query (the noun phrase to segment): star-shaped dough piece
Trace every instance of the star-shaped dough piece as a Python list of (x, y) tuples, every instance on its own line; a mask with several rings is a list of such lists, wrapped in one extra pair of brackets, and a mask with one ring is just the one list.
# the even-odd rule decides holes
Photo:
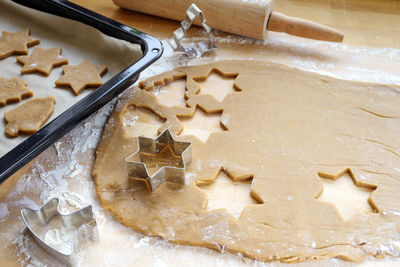
[(107, 67), (102, 65), (94, 65), (89, 62), (86, 58), (83, 62), (78, 65), (74, 66), (63, 66), (64, 75), (55, 82), (55, 86), (67, 86), (71, 87), (76, 96), (84, 89), (88, 87), (98, 87), (102, 85), (101, 75), (105, 74), (107, 70)]
[(33, 96), (33, 92), (27, 87), (27, 83), (21, 79), (15, 77), (10, 79), (2, 78), (0, 76), (0, 106), (3, 106), (10, 102), (16, 102), (21, 101), (21, 99), (25, 97), (29, 97)]
[(29, 73), (38, 72), (42, 73), (47, 76), (48, 76), (53, 68), (64, 64), (68, 64), (68, 60), (60, 56), (62, 49), (58, 48), (44, 49), (36, 46), (30, 56), (21, 56), (17, 57), (17, 61), (23, 64), (22, 71), (21, 69), (21, 74), (25, 74)]
[(47, 121), (53, 112), (55, 103), (55, 99), (52, 97), (48, 97), (46, 98), (35, 98), (22, 104), (15, 108), (4, 113), (4, 118), (7, 124), (5, 130), (6, 135), (9, 137), (16, 137), (20, 133), (28, 134), (32, 134), (39, 130), (42, 125)]
[(0, 40), (0, 60), (10, 56), (14, 54), (21, 54), (25, 55), (28, 54), (28, 47), (39, 44), (40, 40), (36, 38), (30, 37), (30, 29), (25, 29), (18, 32), (13, 32), (3, 31)]

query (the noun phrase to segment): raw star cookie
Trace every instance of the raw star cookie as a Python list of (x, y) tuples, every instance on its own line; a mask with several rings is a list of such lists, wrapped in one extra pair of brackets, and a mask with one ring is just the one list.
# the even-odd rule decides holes
[[(220, 61), (212, 64), (179, 68), (146, 80), (125, 94), (109, 118), (97, 148), (93, 174), (98, 198), (102, 206), (113, 213), (114, 217), (125, 225), (150, 236), (159, 236), (177, 244), (200, 246), (236, 253), (258, 260), (294, 262), (337, 257), (353, 261), (360, 261), (371, 255), (378, 257), (400, 257), (400, 169), (400, 89), (395, 86), (345, 81), (266, 62), (248, 61)], [(153, 136), (167, 128), (178, 136), (186, 126), (180, 119), (194, 116), (200, 108), (206, 110), (222, 110), (220, 122), (227, 131), (213, 132), (204, 143), (192, 135), (180, 136), (181, 140), (192, 142), (192, 162), (186, 169), (186, 185), (177, 189), (168, 183), (163, 185), (150, 193), (142, 183), (132, 183), (128, 176), (125, 158), (137, 151), (137, 135)], [(252, 180), (248, 193), (257, 203), (245, 206), (238, 219), (225, 209), (206, 210), (207, 197), (197, 185), (213, 183), (221, 171), (235, 181)], [(323, 179), (350, 179), (354, 187), (362, 187), (371, 192), (368, 199), (362, 199), (370, 210), (358, 209), (349, 219), (344, 219), (334, 204), (318, 199), (324, 188)], [(226, 77), (235, 77), (233, 86), (240, 90), (226, 95), (222, 102), (198, 93), (204, 81), (214, 72)], [(175, 79), (185, 83), (185, 89), (176, 96), (191, 102), (190, 107), (169, 107), (159, 103), (157, 86), (170, 82), (171, 87)], [(140, 108), (150, 112), (160, 122), (155, 129), (151, 123), (139, 123)]]
[(24, 55), (28, 54), (28, 47), (41, 43), (39, 39), (31, 37), (29, 29), (25, 29), (18, 32), (11, 32), (3, 31), (0, 40), (0, 59), (8, 57), (14, 54), (24, 54)]
[(28, 88), (27, 87), (27, 83), (21, 79), (17, 78), (12, 78), (8, 79), (0, 77), (0, 106), (4, 106), (5, 105), (9, 102), (16, 102), (21, 101), (21, 99), (25, 97), (29, 97), (33, 96), (33, 92)]
[(94, 65), (89, 62), (86, 58), (83, 62), (78, 65), (74, 66), (63, 66), (64, 75), (55, 82), (55, 86), (67, 86), (71, 87), (76, 96), (84, 89), (88, 87), (98, 87), (102, 85), (101, 75), (105, 74), (107, 70), (106, 66), (100, 65)]
[(36, 98), (26, 102), (15, 108), (4, 113), (4, 118), (7, 124), (6, 127), (5, 132), (8, 137), (16, 137), (19, 133), (30, 134), (34, 133), (39, 130), (42, 125), (46, 122), (53, 112), (55, 103), (55, 99), (52, 97), (45, 98)]
[(29, 73), (38, 72), (42, 73), (47, 76), (48, 76), (53, 68), (64, 64), (68, 64), (68, 59), (61, 57), (61, 48), (44, 49), (36, 46), (30, 56), (21, 56), (17, 57), (17, 61), (23, 64), (22, 71), (21, 69), (21, 74), (25, 74)]

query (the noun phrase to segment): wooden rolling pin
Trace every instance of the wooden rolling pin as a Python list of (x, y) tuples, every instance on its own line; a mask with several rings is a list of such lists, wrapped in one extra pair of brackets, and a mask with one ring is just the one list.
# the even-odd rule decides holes
[(273, 31), (284, 32), (289, 34), (312, 39), (337, 42), (343, 41), (343, 34), (333, 28), (303, 19), (293, 17), (289, 17), (278, 12), (272, 12), (274, 4), (274, 0), (113, 0), (116, 5), (123, 8), (180, 21), (184, 20), (186, 11), (193, 2), (202, 10), (207, 20), (207, 24), (212, 28), (227, 32), (263, 40), (266, 38), (266, 29)]

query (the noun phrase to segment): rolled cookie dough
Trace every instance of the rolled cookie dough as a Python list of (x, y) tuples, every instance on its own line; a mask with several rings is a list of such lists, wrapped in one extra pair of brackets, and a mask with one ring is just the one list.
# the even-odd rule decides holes
[(13, 32), (3, 31), (0, 40), (0, 60), (10, 56), (14, 54), (24, 54), (24, 55), (28, 54), (28, 47), (36, 45), (40, 43), (39, 39), (31, 37), (29, 29), (24, 29), (18, 32)]
[(0, 106), (3, 106), (11, 102), (18, 102), (22, 100), (22, 98), (29, 97), (33, 96), (33, 92), (27, 87), (27, 83), (23, 80), (15, 77), (9, 79), (0, 77)]
[(102, 65), (95, 65), (91, 64), (89, 60), (85, 59), (84, 61), (79, 64), (75, 66), (63, 66), (63, 72), (64, 72), (63, 76), (58, 79), (55, 83), (56, 86), (67, 86), (71, 87), (75, 95), (79, 95), (82, 90), (88, 87), (98, 87), (102, 85), (102, 81), (101, 76), (105, 74), (107, 70), (107, 67)]
[(19, 133), (28, 134), (32, 134), (39, 130), (51, 116), (54, 110), (55, 101), (55, 97), (47, 97), (45, 98), (35, 98), (24, 103), (20, 105), (15, 108), (4, 113), (4, 117), (6, 124), (5, 132), (8, 137), (16, 137)]
[(21, 70), (21, 74), (25, 74), (37, 72), (41, 73), (47, 76), (49, 76), (53, 68), (61, 65), (68, 64), (68, 60), (62, 57), (61, 54), (62, 48), (56, 48), (44, 49), (40, 47), (35, 47), (32, 52), (29, 56), (21, 56), (17, 57), (17, 61), (23, 65)]
[[(93, 172), (98, 197), (101, 205), (112, 212), (117, 220), (145, 234), (159, 236), (174, 243), (206, 247), (240, 253), (248, 257), (263, 261), (278, 260), (290, 262), (336, 257), (354, 261), (362, 260), (369, 255), (380, 257), (387, 255), (398, 257), (400, 250), (400, 199), (398, 195), (400, 188), (400, 90), (393, 86), (345, 81), (264, 62), (246, 61), (229, 61), (200, 66), (182, 67), (146, 80), (123, 97), (109, 119), (97, 148), (97, 156)], [(151, 194), (142, 183), (129, 180), (124, 159), (137, 150), (136, 138), (130, 136), (123, 118), (132, 106), (150, 110), (165, 121), (158, 133), (168, 127), (177, 135), (183, 130), (178, 117), (191, 117), (197, 107), (209, 112), (222, 112), (221, 122), (228, 131), (213, 133), (204, 144), (191, 135), (177, 138), (193, 142), (193, 159), (187, 170), (187, 185), (177, 188), (170, 184), (165, 184)], [(195, 183), (211, 183), (222, 169), (232, 179), (252, 179), (251, 196), (260, 203), (246, 206), (237, 220), (224, 209), (205, 211), (207, 197)], [(358, 212), (345, 222), (335, 206), (317, 199), (324, 189), (319, 177), (334, 178), (349, 172), (356, 184), (373, 190), (369, 202), (375, 212)], [(198, 94), (200, 88), (196, 81), (204, 80), (213, 71), (236, 78), (234, 86), (239, 92), (227, 95), (222, 103), (209, 95)], [(159, 104), (152, 90), (175, 79), (186, 79), (185, 99), (188, 107), (167, 107)], [(139, 127), (135, 132), (142, 134)]]

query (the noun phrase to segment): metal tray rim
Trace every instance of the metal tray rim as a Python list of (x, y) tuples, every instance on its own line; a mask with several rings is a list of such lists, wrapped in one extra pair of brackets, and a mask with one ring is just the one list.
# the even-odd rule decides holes
[(69, 108), (38, 131), (8, 152), (4, 156), (0, 158), (0, 184), (25, 165), (47, 148), (84, 120), (118, 95), (132, 84), (138, 79), (140, 73), (159, 58), (160, 58), (163, 52), (163, 47), (161, 42), (157, 39), (128, 26), (120, 23), (65, 0), (11, 0), (14, 2), (41, 11), (82, 22), (99, 30), (107, 35), (136, 44), (140, 44), (142, 52), (142, 57), (110, 79), (101, 86)]

